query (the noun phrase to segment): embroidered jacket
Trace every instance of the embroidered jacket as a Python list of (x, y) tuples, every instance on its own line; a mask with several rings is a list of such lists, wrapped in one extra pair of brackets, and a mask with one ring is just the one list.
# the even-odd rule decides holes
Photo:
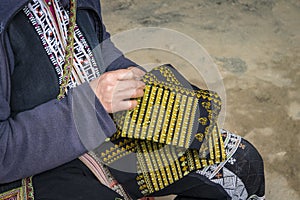
[[(39, 173), (55, 167), (74, 159), (86, 152), (98, 146), (116, 131), (115, 125), (109, 115), (95, 96), (87, 82), (78, 87), (71, 89), (63, 100), (59, 101), (55, 98), (58, 86), (57, 77), (50, 71), (48, 76), (49, 67), (39, 65), (50, 61), (44, 59), (46, 53), (41, 44), (34, 43), (25, 47), (26, 51), (19, 52), (12, 47), (12, 40), (21, 47), (24, 41), (16, 33), (24, 30), (14, 21), (19, 18), (19, 14), (29, 0), (0, 0), (0, 7), (0, 183), (6, 183)], [(101, 18), (100, 2), (95, 0), (78, 0), (78, 23), (91, 47), (97, 46), (100, 42), (105, 41), (101, 46), (101, 59), (104, 64), (100, 65), (107, 71), (137, 65), (124, 57), (109, 39), (110, 35), (106, 30)], [(39, 68), (39, 74), (32, 73), (28, 70), (24, 71), (15, 67), (28, 58), (32, 59), (27, 63), (37, 63), (36, 66), (28, 66), (29, 69)], [(26, 107), (17, 108), (22, 102), (23, 93), (29, 96), (34, 88), (34, 92), (32, 95), (33, 103)], [(39, 39), (37, 35), (32, 35), (29, 40)], [(68, 0), (62, 0), (63, 6), (68, 6)], [(47, 82), (40, 74), (46, 74)], [(27, 21), (20, 18), (21, 24)], [(37, 54), (32, 56), (32, 52)]]

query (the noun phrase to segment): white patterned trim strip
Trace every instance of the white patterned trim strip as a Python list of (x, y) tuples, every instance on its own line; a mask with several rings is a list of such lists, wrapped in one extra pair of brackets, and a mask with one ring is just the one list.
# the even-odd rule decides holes
[(246, 189), (244, 184), (240, 178), (228, 169), (224, 167), (223, 170), (223, 177), (218, 179), (211, 179), (211, 181), (218, 184), (222, 186), (223, 188), (232, 199), (233, 200), (243, 200), (247, 199), (248, 195), (248, 193)]
[[(40, 0), (32, 0), (23, 10), (27, 16), (34, 27), (39, 36), (41, 40), (45, 50), (51, 61), (54, 66), (59, 78), (59, 85), (62, 81), (62, 70), (64, 65), (65, 49), (67, 37), (67, 28), (69, 21), (69, 17), (67, 12), (62, 6), (59, 2), (59, 0), (55, 0), (53, 5), (55, 9), (56, 18), (58, 19), (56, 24), (51, 12), (48, 8), (44, 1)], [(92, 80), (100, 75), (100, 73), (94, 57), (90, 48), (78, 26), (76, 24), (74, 35), (74, 56), (72, 73), (70, 81), (68, 87), (72, 88), (77, 86), (84, 82)]]

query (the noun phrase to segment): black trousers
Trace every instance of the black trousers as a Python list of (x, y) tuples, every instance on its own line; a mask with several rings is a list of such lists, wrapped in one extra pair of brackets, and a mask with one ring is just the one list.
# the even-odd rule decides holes
[[(35, 199), (40, 200), (89, 200), (93, 199), (114, 200), (122, 197), (118, 194), (107, 187), (101, 184), (85, 165), (77, 159), (73, 161), (49, 171), (33, 177), (33, 182)], [(195, 174), (190, 174), (190, 175), (180, 180), (174, 184), (152, 195), (158, 196), (162, 196), (170, 194), (177, 194), (176, 200), (208, 199), (230, 199), (222, 187), (207, 180), (205, 178)], [(137, 193), (133, 195), (133, 199), (141, 198), (141, 195), (136, 191)]]
[(92, 173), (80, 160), (77, 159), (64, 165), (38, 175), (34, 176), (33, 179), (34, 195), (36, 200), (88, 200), (99, 199), (108, 200), (112, 199), (121, 198), (121, 196), (116, 193), (100, 183)]
[[(33, 177), (33, 182), (35, 199), (40, 200), (76, 200), (99, 199), (107, 200), (122, 199), (120, 195), (100, 183), (92, 173), (80, 160), (76, 159), (66, 164)], [(232, 157), (237, 161), (234, 163), (227, 162), (224, 167), (228, 169), (233, 173), (239, 177), (244, 184), (249, 196), (251, 195), (264, 196), (265, 192), (263, 161), (260, 155), (255, 148), (247, 141), (242, 139), (241, 143), (243, 148), (238, 148), (234, 155)], [(213, 182), (204, 176), (203, 176), (195, 172), (190, 174), (173, 184), (158, 192), (153, 193), (152, 196), (163, 196), (173, 194), (177, 195), (176, 200), (210, 199), (221, 200), (231, 199), (222, 186)], [(117, 171), (115, 169), (111, 169), (111, 171), (114, 176), (123, 186), (133, 199), (137, 199), (142, 197), (135, 180), (136, 174)]]
[[(76, 159), (61, 166), (43, 173), (33, 176), (34, 195), (36, 200), (82, 200), (99, 199), (108, 200), (123, 199), (120, 195), (109, 188), (101, 184), (89, 169), (79, 160)], [(233, 163), (227, 162), (224, 167), (236, 175), (244, 184), (249, 196), (251, 195), (264, 196), (265, 192), (263, 161), (256, 149), (248, 142), (242, 139), (241, 148), (238, 149), (232, 157), (237, 162)], [(173, 194), (177, 195), (176, 200), (215, 199), (223, 200), (231, 198), (221, 185), (215, 183), (204, 176), (194, 172), (171, 185), (158, 192), (151, 194), (153, 196), (163, 196)], [(137, 199), (142, 197), (135, 179), (136, 174), (117, 171), (114, 169), (110, 169), (113, 175), (123, 186), (133, 199)], [(19, 180), (13, 183), (0, 185), (0, 193), (22, 186)]]

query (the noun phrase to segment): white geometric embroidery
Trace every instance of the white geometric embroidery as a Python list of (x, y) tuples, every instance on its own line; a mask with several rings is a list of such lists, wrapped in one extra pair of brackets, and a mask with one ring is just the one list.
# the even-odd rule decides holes
[[(204, 168), (201, 170), (196, 171), (196, 173), (200, 174), (206, 177), (212, 181), (222, 186), (224, 189), (232, 199), (233, 200), (243, 200), (247, 199), (248, 193), (243, 183), (240, 178), (236, 176), (233, 172), (224, 167), (227, 162), (228, 162), (233, 165), (236, 161), (236, 159), (232, 158), (232, 157), (238, 148), (240, 144), (241, 140), (241, 137), (233, 134), (228, 131), (224, 130), (221, 130), (221, 133), (226, 134), (226, 138), (224, 143), (227, 159), (227, 160), (219, 164), (212, 165)], [(219, 178), (215, 179), (214, 177), (218, 174), (221, 169), (223, 169), (223, 178)]]
[(251, 196), (246, 200), (265, 200), (265, 196), (261, 197), (258, 197), (257, 195), (253, 195)]
[(238, 177), (232, 172), (226, 168), (224, 166), (223, 171), (223, 178), (210, 180), (222, 186), (224, 189), (232, 199), (233, 200), (244, 200), (247, 198), (248, 194), (246, 189), (242, 181), (241, 181), (239, 177)]
[(229, 157), (228, 164), (229, 162), (232, 166), (236, 161), (236, 159), (231, 157), (230, 159)]
[[(48, 8), (44, 4), (43, 0), (32, 0), (23, 10), (28, 17), (30, 21), (39, 35), (43, 45), (56, 71), (59, 78), (59, 83), (63, 82), (62, 81), (62, 71), (64, 64), (65, 51), (64, 48), (66, 44), (67, 32), (69, 20), (69, 17), (67, 12), (62, 6), (58, 0), (53, 1), (53, 5), (58, 9), (55, 9), (58, 18), (59, 18), (57, 26), (52, 22), (51, 17), (52, 16)], [(80, 84), (87, 81), (88, 82), (92, 80), (100, 75), (99, 69), (95, 60), (93, 53), (81, 32), (79, 28), (76, 23), (74, 34), (74, 55), (72, 73), (71, 78), (68, 85), (69, 88), (75, 87)]]

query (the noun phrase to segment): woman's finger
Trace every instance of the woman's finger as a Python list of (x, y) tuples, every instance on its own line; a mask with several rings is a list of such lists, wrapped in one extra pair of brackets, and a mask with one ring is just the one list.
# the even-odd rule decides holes
[(144, 90), (139, 88), (135, 89), (130, 89), (122, 91), (118, 91), (120, 92), (114, 94), (113, 97), (112, 97), (115, 102), (120, 102), (118, 101), (126, 100), (132, 98), (138, 98), (143, 96), (144, 94)]
[(117, 92), (126, 90), (131, 89), (141, 88), (141, 89), (145, 88), (145, 83), (141, 81), (133, 80), (124, 80), (122, 81), (118, 81), (118, 82), (115, 87)]
[(123, 100), (125, 101), (121, 101), (116, 104), (113, 104), (112, 107), (112, 113), (118, 112), (121, 111), (134, 109), (137, 105), (137, 101), (135, 100)]
[(145, 73), (145, 72), (138, 68), (134, 67), (131, 67), (127, 69), (123, 69), (115, 71), (117, 74), (118, 72), (118, 80), (128, 80), (132, 79), (136, 80), (140, 80), (141, 78)]
[(145, 75), (146, 72), (136, 67), (129, 67), (128, 69), (133, 71), (133, 74), (138, 78), (139, 78)]

